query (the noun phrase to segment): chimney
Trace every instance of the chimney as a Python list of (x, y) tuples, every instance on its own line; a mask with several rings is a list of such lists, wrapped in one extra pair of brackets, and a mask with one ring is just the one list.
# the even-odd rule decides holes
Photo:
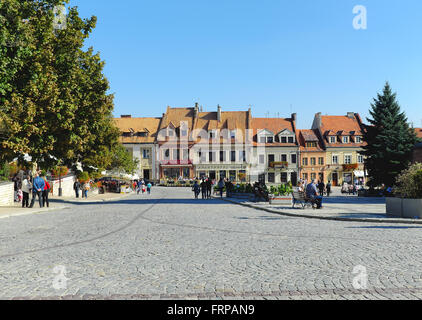
[(354, 112), (348, 112), (347, 115), (347, 117), (353, 119), (355, 116)]
[(121, 118), (132, 118), (132, 116), (130, 115), (121, 115)]
[(312, 127), (312, 129), (320, 129), (322, 125), (321, 112), (319, 112), (315, 114), (314, 121)]
[(221, 120), (221, 107), (222, 106), (218, 105), (217, 112), (217, 121), (220, 122)]
[(291, 116), (292, 119), (295, 123), (297, 120), (297, 114), (295, 113), (294, 112)]
[(198, 117), (199, 109), (198, 103), (195, 103), (194, 114), (194, 118), (197, 118)]

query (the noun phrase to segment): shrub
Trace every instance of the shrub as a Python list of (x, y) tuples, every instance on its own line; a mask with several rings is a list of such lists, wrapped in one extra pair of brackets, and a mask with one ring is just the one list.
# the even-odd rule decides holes
[(89, 176), (88, 172), (84, 171), (84, 172), (79, 173), (78, 178), (80, 181), (81, 182), (88, 182), (90, 180), (90, 176)]
[(11, 176), (11, 172), (9, 163), (5, 162), (2, 164), (0, 164), (0, 181), (4, 181), (9, 180), (10, 176)]
[(422, 199), (422, 163), (417, 163), (412, 165), (407, 169), (402, 172), (399, 176), (396, 181), (397, 185), (394, 192), (395, 195), (403, 198), (418, 199)]

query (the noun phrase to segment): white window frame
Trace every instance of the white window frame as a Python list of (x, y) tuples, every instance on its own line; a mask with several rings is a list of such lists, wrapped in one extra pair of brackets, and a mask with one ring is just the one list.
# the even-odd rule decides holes
[[(351, 154), (345, 154), (344, 157), (344, 164), (352, 164), (352, 162), (353, 158)], [(349, 161), (345, 160), (347, 159), (351, 159)]]
[(348, 136), (343, 136), (342, 139), (342, 143), (349, 143), (350, 141), (350, 137)]
[[(331, 163), (334, 165), (338, 165), (339, 163), (339, 156), (337, 154), (333, 154), (331, 158)], [(334, 161), (334, 159), (335, 158), (338, 160)]]
[(337, 137), (333, 136), (330, 136), (330, 143), (336, 143), (337, 141)]

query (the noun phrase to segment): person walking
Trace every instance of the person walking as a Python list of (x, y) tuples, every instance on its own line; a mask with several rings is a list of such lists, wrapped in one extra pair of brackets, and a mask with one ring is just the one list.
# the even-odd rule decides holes
[(29, 206), (29, 195), (31, 191), (32, 187), (32, 185), (27, 175), (25, 175), (22, 184), (22, 189), (23, 195), (22, 204), (22, 208), (28, 208)]
[(207, 189), (206, 194), (206, 198), (209, 199), (211, 198), (212, 190), (212, 188), (213, 184), (211, 179), (209, 177), (206, 183), (206, 187)]
[(220, 194), (221, 199), (223, 196), (224, 187), (225, 185), (223, 177), (222, 179), (221, 177), (218, 183), (218, 186)]
[(137, 195), (139, 195), (141, 191), (142, 187), (142, 185), (141, 180), (138, 180), (137, 185), (137, 190), (136, 188), (137, 192)]
[(196, 199), (198, 199), (199, 194), (201, 189), (199, 183), (198, 185), (198, 181), (195, 181), (194, 185), (193, 186), (192, 191), (194, 192), (195, 198)]
[(310, 198), (312, 202), (316, 203), (317, 207), (316, 209), (321, 209), (322, 207), (322, 197), (317, 195), (319, 194), (317, 192), (316, 180), (312, 180), (312, 182), (306, 186), (306, 195), (309, 200)]
[(89, 181), (85, 181), (87, 182), (83, 183), (82, 188), (82, 198), (86, 198), (87, 200), (88, 194), (88, 190), (89, 192), (90, 186)]
[(327, 197), (329, 197), (331, 192), (331, 188), (332, 186), (330, 181), (329, 180), (326, 186), (326, 193)]
[(148, 181), (147, 188), (147, 192), (150, 196), (151, 192), (152, 184), (149, 182)]
[(325, 185), (323, 181), (321, 181), (318, 183), (318, 187), (320, 196), (323, 196), (324, 194)]
[(41, 177), (40, 178), (38, 173), (35, 173), (35, 177), (33, 180), (33, 184), (32, 193), (33, 193), (31, 202), (30, 207), (31, 208), (33, 208), (35, 201), (36, 197), (38, 197), (40, 208), (44, 207), (43, 206), (42, 201), (42, 193), (45, 187), (45, 183), (43, 179)]
[(45, 184), (45, 186), (42, 193), (43, 206), (44, 208), (46, 204), (48, 208), (49, 206), (49, 200), (48, 198), (51, 186), (50, 185), (45, 176), (43, 176), (42, 179), (44, 180)]
[(79, 192), (81, 188), (81, 184), (78, 178), (74, 183), (73, 188), (75, 192), (76, 198), (79, 198)]
[(203, 179), (200, 185), (202, 194), (202, 199), (206, 199), (207, 195), (207, 185), (205, 179)]

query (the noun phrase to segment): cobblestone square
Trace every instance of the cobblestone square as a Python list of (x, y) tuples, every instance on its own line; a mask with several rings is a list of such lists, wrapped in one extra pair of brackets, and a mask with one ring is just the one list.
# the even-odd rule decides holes
[[(321, 220), (281, 216), (215, 199), (209, 200), (194, 200), (190, 188), (168, 188), (154, 187), (151, 195), (133, 195), (123, 199), (109, 202), (88, 202), (70, 204), (70, 208), (50, 211), (40, 214), (11, 217), (0, 220), (0, 299), (8, 299), (220, 299), (418, 299), (422, 298), (420, 226), (415, 225)], [(365, 266), (367, 274), (367, 290), (354, 289), (355, 266)]]

